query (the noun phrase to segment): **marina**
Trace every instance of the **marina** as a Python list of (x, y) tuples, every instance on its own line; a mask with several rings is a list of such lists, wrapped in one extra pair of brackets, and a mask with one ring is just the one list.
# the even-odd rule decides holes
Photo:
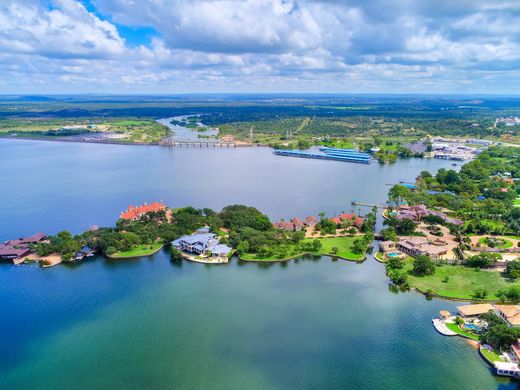
[(285, 150), (275, 150), (273, 153), (277, 155), (291, 157), (308, 158), (326, 160), (331, 160), (357, 163), (368, 164), (372, 161), (371, 155), (366, 153), (362, 153), (352, 149), (346, 149), (328, 148), (324, 147), (319, 149), (319, 152), (309, 151)]

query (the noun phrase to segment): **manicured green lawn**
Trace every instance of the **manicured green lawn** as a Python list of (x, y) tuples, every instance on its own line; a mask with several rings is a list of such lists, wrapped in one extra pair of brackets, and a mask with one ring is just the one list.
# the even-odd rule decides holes
[[(481, 288), (485, 288), (488, 293), (486, 299), (491, 300), (497, 300), (496, 293), (500, 289), (514, 285), (520, 286), (520, 282), (513, 282), (502, 276), (502, 273), (495, 271), (477, 271), (473, 268), (460, 265), (444, 265), (436, 267), (436, 271), (434, 275), (420, 277), (409, 274), (408, 279), (409, 285), (423, 292), (431, 290), (438, 295), (451, 298), (470, 299), (474, 299), (473, 295), (476, 289)], [(407, 262), (405, 269), (412, 270), (412, 261)], [(446, 276), (448, 280), (444, 282)]]
[[(357, 261), (363, 261), (365, 257), (365, 253), (354, 253), (352, 250), (353, 241), (359, 237), (353, 236), (355, 237), (342, 237), (320, 238), (322, 245), (322, 249), (314, 254), (340, 257), (346, 260)], [(244, 254), (240, 255), (240, 259), (248, 261), (260, 261), (271, 262), (288, 260), (299, 257), (305, 254), (300, 251), (298, 251), (296, 245), (289, 245), (276, 248), (275, 252), (272, 256), (266, 257), (261, 257), (256, 254)], [(335, 254), (332, 253), (332, 248), (337, 247), (339, 251)], [(315, 239), (310, 238), (304, 240), (307, 242), (311, 242)]]
[[(320, 253), (326, 255), (337, 256), (346, 259), (356, 261), (362, 261), (365, 257), (365, 253), (354, 253), (352, 250), (353, 243), (355, 239), (362, 239), (358, 235), (353, 237), (344, 237), (324, 238), (320, 239), (322, 246)], [(332, 249), (334, 247), (338, 248), (338, 252), (335, 254), (333, 254)]]
[(477, 341), (479, 340), (478, 336), (468, 332), (461, 329), (460, 328), (457, 324), (453, 323), (448, 323), (446, 322), (445, 324), (448, 329), (452, 330), (452, 331), (464, 336)]
[(515, 207), (520, 207), (520, 197), (517, 197), (514, 201), (513, 203)]
[(163, 246), (163, 242), (157, 242), (153, 244), (139, 245), (132, 249), (128, 251), (122, 252), (116, 252), (108, 257), (115, 258), (128, 258), (145, 256), (149, 256), (157, 251)]
[(481, 350), (482, 354), (492, 362), (503, 362), (503, 360), (498, 353), (492, 350), (488, 350), (484, 348), (481, 348)]
[[(504, 249), (510, 248), (513, 246), (513, 242), (510, 241), (505, 239), (500, 238), (500, 240), (503, 240), (504, 242), (503, 244), (495, 246), (497, 247), (495, 248)], [(488, 246), (486, 242), (486, 237), (481, 237), (478, 242), (485, 246)]]

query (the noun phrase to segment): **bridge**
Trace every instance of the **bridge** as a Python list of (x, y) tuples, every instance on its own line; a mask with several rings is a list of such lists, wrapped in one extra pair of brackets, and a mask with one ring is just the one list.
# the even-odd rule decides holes
[(159, 143), (163, 146), (178, 147), (185, 147), (190, 148), (188, 147), (203, 148), (233, 148), (238, 146), (235, 142), (213, 141), (188, 140), (187, 140), (164, 140)]

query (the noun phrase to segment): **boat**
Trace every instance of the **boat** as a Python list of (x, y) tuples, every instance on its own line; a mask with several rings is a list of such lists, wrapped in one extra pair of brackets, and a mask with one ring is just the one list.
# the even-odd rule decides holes
[(457, 164), (455, 163), (450, 164), (453, 166), (457, 166)]

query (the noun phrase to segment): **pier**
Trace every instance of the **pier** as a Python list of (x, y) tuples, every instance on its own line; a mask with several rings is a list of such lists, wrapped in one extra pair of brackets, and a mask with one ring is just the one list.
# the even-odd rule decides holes
[(387, 205), (380, 205), (369, 203), (354, 201), (352, 201), (351, 204), (355, 206), (362, 206), (371, 207), (375, 207), (383, 209), (385, 209), (389, 206)]
[(301, 151), (293, 150), (275, 150), (274, 154), (282, 156), (317, 159), (359, 163), (365, 164), (369, 164), (372, 160), (371, 156), (365, 153), (358, 152), (354, 150), (346, 149), (320, 148), (320, 152)]

